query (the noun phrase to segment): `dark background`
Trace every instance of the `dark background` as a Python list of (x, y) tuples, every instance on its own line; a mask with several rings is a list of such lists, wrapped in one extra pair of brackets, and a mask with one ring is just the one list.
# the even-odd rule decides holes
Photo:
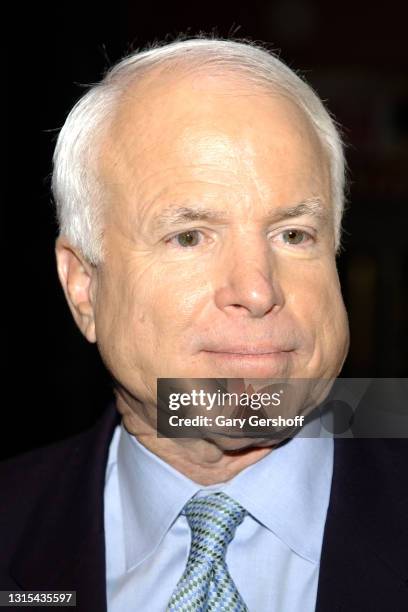
[(106, 69), (129, 51), (180, 32), (215, 32), (224, 37), (230, 33), (266, 42), (291, 66), (302, 70), (343, 127), (351, 178), (350, 207), (345, 218), (344, 251), (339, 260), (339, 269), (351, 327), (352, 345), (343, 373), (347, 377), (407, 377), (408, 293), (407, 289), (408, 265), (408, 146), (407, 14), (401, 2), (374, 3), (345, 0), (338, 4), (320, 0), (267, 0), (254, 2), (167, 3), (113, 2), (107, 7), (89, 2), (62, 2), (47, 6), (40, 3), (30, 7), (16, 4), (10, 26), (7, 80), (2, 66), (3, 91), (8, 105), (3, 121), (7, 130), (6, 151), (8, 192), (2, 203), (2, 241), (3, 321), (6, 334), (5, 367), (3, 371), (4, 397), (0, 455), (6, 457), (78, 432), (93, 422), (111, 396), (111, 385), (93, 346), (88, 345), (74, 326), (57, 280), (53, 249), (56, 227), (49, 189), (50, 162), (57, 130), (83, 90), (82, 85), (98, 81)]

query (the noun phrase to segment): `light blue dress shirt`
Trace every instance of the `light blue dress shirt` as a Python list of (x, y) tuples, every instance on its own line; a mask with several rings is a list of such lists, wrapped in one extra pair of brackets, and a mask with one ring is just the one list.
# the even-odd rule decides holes
[(222, 490), (239, 502), (248, 513), (228, 548), (226, 558), (230, 573), (250, 612), (312, 612), (315, 608), (323, 534), (329, 500), (333, 467), (333, 438), (294, 438), (244, 470), (228, 482), (214, 486), (204, 487), (190, 480), (142, 446), (121, 424), (116, 429), (110, 446), (105, 485), (105, 533), (108, 612), (164, 612), (177, 583), (185, 568), (189, 552), (191, 533), (185, 517), (179, 514), (191, 496)]

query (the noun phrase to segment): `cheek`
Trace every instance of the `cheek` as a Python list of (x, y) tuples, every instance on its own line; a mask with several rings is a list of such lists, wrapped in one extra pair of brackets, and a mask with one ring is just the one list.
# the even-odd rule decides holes
[(144, 293), (144, 304), (150, 308), (148, 315), (162, 336), (167, 338), (179, 336), (193, 328), (208, 300), (212, 285), (207, 264), (192, 259), (183, 262), (169, 263), (158, 267), (150, 277), (148, 285)]
[(343, 362), (347, 352), (349, 337), (347, 316), (342, 297), (336, 269), (334, 263), (329, 265), (318, 265), (315, 269), (303, 270), (303, 274), (297, 278), (296, 288), (293, 283), (288, 294), (288, 304), (302, 329), (305, 337), (309, 375), (318, 377), (331, 376), (336, 373)]
[(134, 285), (122, 269), (121, 273), (105, 268), (99, 285), (97, 297), (96, 324), (97, 343), (102, 356), (109, 369), (116, 374), (116, 369), (123, 366), (130, 359), (129, 348), (134, 342), (135, 336), (133, 331), (138, 325), (138, 320), (143, 320), (143, 313), (136, 308)]
[(323, 261), (316, 261), (297, 262), (297, 265), (284, 270), (285, 280), (282, 284), (288, 305), (307, 322), (313, 323), (314, 327), (331, 317), (341, 300), (341, 296), (337, 273), (334, 266)]
[(187, 336), (208, 293), (208, 282), (205, 275), (201, 274), (197, 267), (176, 265), (159, 266), (155, 261), (138, 261), (111, 271), (106, 276), (98, 299), (101, 305), (98, 328), (100, 338), (110, 336), (112, 344), (116, 344), (116, 352), (120, 351), (123, 360), (128, 357), (133, 363), (139, 353), (145, 358), (150, 354), (156, 358), (159, 350), (162, 358), (174, 353), (182, 338)]
[(96, 320), (97, 343), (102, 359), (116, 381), (133, 394), (146, 399), (154, 397), (155, 383), (155, 368), (157, 364), (157, 356), (160, 349), (160, 331), (152, 317), (157, 299), (156, 290), (157, 284), (147, 281), (148, 274), (137, 276), (123, 266), (121, 270), (106, 271), (98, 292), (98, 304)]

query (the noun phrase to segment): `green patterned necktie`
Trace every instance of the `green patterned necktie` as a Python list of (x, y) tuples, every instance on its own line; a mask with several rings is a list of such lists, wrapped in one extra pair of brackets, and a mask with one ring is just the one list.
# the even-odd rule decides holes
[(183, 512), (186, 516), (192, 532), (192, 537), (190, 553), (184, 573), (179, 581), (167, 607), (167, 612), (249, 612), (228, 571), (225, 559), (227, 546), (233, 538), (237, 527), (243, 521), (246, 511), (234, 500), (222, 492), (217, 492), (206, 497), (192, 498), (186, 505)]

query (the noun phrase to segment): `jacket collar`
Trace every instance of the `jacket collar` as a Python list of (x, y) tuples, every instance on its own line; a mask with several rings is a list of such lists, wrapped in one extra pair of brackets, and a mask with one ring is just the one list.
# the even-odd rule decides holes
[(57, 457), (59, 462), (47, 484), (47, 488), (33, 511), (11, 566), (11, 573), (18, 586), (27, 589), (76, 590), (78, 594), (78, 609), (83, 610), (97, 610), (101, 612), (106, 610), (104, 530), (104, 517), (103, 496), (106, 465), (110, 441), (115, 427), (121, 419), (112, 402), (94, 427), (78, 436), (69, 444), (61, 443), (65, 451)]
[(406, 605), (408, 577), (408, 533), (406, 518), (408, 514), (408, 489), (405, 478), (408, 453), (407, 441), (394, 439), (336, 439), (335, 444), (333, 481), (324, 535), (320, 569), (316, 612), (382, 609), (386, 603), (390, 610), (393, 605)]

